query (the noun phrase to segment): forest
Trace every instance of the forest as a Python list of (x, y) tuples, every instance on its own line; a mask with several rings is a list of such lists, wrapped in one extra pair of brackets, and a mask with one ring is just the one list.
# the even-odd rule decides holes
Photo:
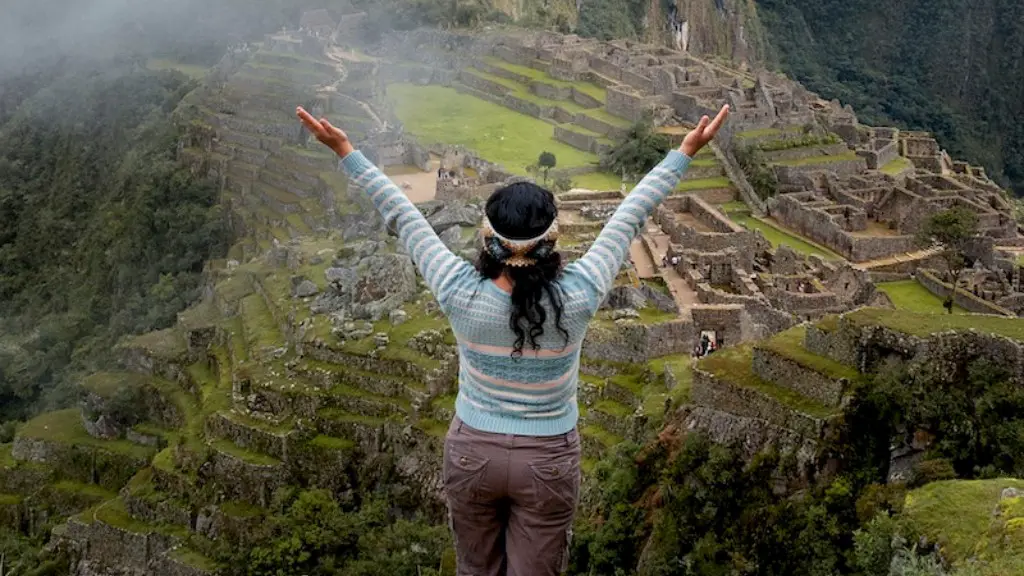
[(990, 174), (1012, 188), (1017, 195), (1024, 195), (1024, 84), (1024, 20), (1017, 0), (915, 0), (885, 3), (868, 0), (760, 0), (758, 14), (765, 25), (782, 69), (822, 96), (853, 106), (862, 122), (870, 124), (894, 124), (904, 128), (933, 132), (950, 153), (986, 167)]

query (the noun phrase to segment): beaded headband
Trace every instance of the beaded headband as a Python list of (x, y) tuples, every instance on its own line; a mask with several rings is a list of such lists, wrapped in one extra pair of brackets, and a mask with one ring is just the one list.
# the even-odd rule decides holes
[(496, 232), (485, 214), (482, 223), (482, 235), (485, 248), (490, 255), (505, 265), (516, 267), (522, 267), (536, 265), (538, 260), (545, 258), (553, 252), (558, 236), (558, 222), (556, 217), (545, 232), (531, 239), (519, 240), (509, 239)]

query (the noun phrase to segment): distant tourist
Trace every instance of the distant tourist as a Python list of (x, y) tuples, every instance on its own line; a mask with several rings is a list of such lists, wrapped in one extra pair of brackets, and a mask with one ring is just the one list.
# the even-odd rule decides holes
[(354, 148), (343, 131), (299, 108), (297, 114), (310, 133), (337, 153), (353, 188), (364, 191), (387, 222), (394, 222), (402, 242), (452, 326), (460, 353), (459, 389), (453, 418), (445, 440), (442, 479), (455, 538), (458, 575), (505, 575), (554, 576), (566, 570), (574, 516), (579, 499), (581, 450), (578, 423), (577, 387), (581, 345), (588, 326), (611, 288), (643, 223), (679, 183), (694, 156), (715, 136), (730, 112), (726, 105), (713, 121), (705, 116), (685, 138), (679, 150), (670, 152), (622, 202), (585, 255), (564, 267), (556, 245), (558, 237), (557, 207), (552, 193), (530, 182), (518, 182), (496, 190), (486, 202), (481, 232), (483, 243), (475, 266), (449, 251), (417, 208), (382, 172)]

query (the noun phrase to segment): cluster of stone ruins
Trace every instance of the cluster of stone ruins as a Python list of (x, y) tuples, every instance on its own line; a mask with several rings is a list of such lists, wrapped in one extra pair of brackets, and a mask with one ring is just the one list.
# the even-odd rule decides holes
[[(849, 381), (892, 352), (926, 363), (937, 350), (953, 362), (965, 345), (1010, 357), (1019, 368), (1024, 346), (992, 337), (981, 346), (941, 335), (927, 340), (873, 327), (872, 306), (892, 305), (875, 283), (914, 278), (931, 293), (949, 294), (938, 250), (913, 241), (926, 216), (957, 205), (977, 213), (983, 235), (970, 246), (971, 271), (953, 296), (968, 311), (1012, 317), (1024, 311), (1018, 254), (1024, 246), (1005, 194), (979, 168), (953, 160), (926, 134), (860, 125), (851, 109), (821, 99), (785, 77), (738, 70), (665, 48), (536, 32), (494, 30), (481, 35), (432, 30), (387, 34), (379, 52), (369, 55), (346, 43), (365, 22), (359, 13), (333, 21), (326, 10), (303, 14), (300, 29), (268, 35), (262, 44), (234, 47), (177, 112), (186, 126), (179, 157), (192, 168), (218, 177), (229, 219), (241, 240), (224, 263), (211, 263), (206, 297), (172, 328), (124, 343), (124, 373), (91, 376), (80, 416), (50, 413), (43, 422), (80, 418), (90, 441), (76, 446), (29, 422), (11, 447), (0, 446), (0, 498), (0, 521), (35, 522), (37, 487), (65, 476), (109, 490), (111, 500), (77, 500), (58, 516), (99, 506), (69, 520), (54, 542), (82, 559), (81, 574), (113, 562), (150, 575), (210, 574), (175, 552), (186, 544), (165, 526), (246, 546), (260, 531), (260, 516), (237, 515), (226, 502), (266, 508), (276, 488), (289, 485), (318, 486), (346, 495), (365, 477), (392, 477), (396, 499), (441, 518), (438, 450), (454, 405), (458, 366), (451, 334), (412, 266), (366, 199), (347, 189), (334, 156), (307, 140), (291, 113), (297, 103), (336, 119), (380, 166), (409, 168), (394, 177), (412, 196), (448, 247), (473, 258), (482, 198), (517, 175), (463, 147), (421, 143), (407, 134), (385, 95), (393, 83), (445, 86), (554, 124), (555, 139), (599, 155), (648, 113), (659, 130), (678, 143), (690, 124), (728, 102), (735, 113), (708, 153), (696, 157), (681, 188), (660, 206), (631, 249), (632, 258), (585, 338), (579, 395), (584, 454), (593, 460), (625, 437), (640, 441), (650, 434), (645, 393), (667, 394), (678, 378), (665, 359), (684, 359), (706, 335), (727, 347), (695, 367), (685, 423), (722, 440), (741, 440), (752, 452), (770, 443), (791, 448), (812, 468), (819, 443), (839, 420)], [(576, 258), (592, 243), (626, 190), (574, 190), (558, 195), (564, 254)], [(121, 429), (107, 412), (111, 381), (145, 388), (147, 420), (181, 435), (175, 444), (151, 429)], [(735, 152), (758, 146), (781, 184), (778, 196), (763, 201), (747, 181)], [(762, 231), (772, 230), (805, 246), (773, 245)], [(581, 176), (597, 166), (552, 170), (551, 178)], [(385, 460), (395, 464), (390, 474), (373, 468)], [(791, 404), (794, 392), (816, 408)]]

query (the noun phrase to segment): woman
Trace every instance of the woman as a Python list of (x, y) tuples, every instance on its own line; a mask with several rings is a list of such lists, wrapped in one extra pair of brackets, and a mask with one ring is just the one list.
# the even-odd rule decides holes
[(694, 155), (713, 138), (730, 112), (726, 105), (712, 122), (707, 116), (686, 136), (679, 151), (672, 151), (623, 201), (584, 257), (566, 266), (555, 249), (558, 233), (554, 195), (531, 183), (517, 183), (495, 191), (487, 202), (482, 227), (484, 245), (475, 267), (447, 249), (418, 210), (393, 183), (352, 146), (344, 132), (298, 107), (297, 116), (318, 140), (336, 152), (351, 183), (368, 195), (387, 223), (391, 223), (450, 322), (458, 343), (460, 366), (456, 414), (447, 433), (444, 451), (443, 478), (456, 547), (458, 576), (553, 576), (565, 570), (580, 482), (580, 440), (576, 428), (578, 413), (576, 394), (581, 344), (588, 324), (604, 300), (643, 222), (678, 184)]

